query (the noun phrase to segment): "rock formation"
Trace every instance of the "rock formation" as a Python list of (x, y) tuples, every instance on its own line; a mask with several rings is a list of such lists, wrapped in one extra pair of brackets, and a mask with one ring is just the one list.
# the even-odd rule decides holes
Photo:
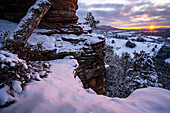
[[(71, 23), (76, 23), (78, 18), (76, 15), (76, 11), (78, 7), (77, 2), (77, 0), (53, 0), (54, 2), (48, 12), (43, 18), (40, 24), (40, 27), (45, 28), (56, 28), (59, 26), (63, 26), (67, 25)], [(36, 0), (0, 0), (0, 19), (6, 19), (15, 22), (20, 22), (20, 21), (26, 14), (29, 8), (34, 4), (35, 4)]]
[[(23, 40), (25, 43), (34, 30), (38, 25), (42, 28), (53, 29), (52, 31), (45, 33), (36, 33), (41, 34), (46, 36), (49, 35), (56, 35), (56, 49), (49, 51), (44, 51), (41, 53), (47, 56), (51, 59), (63, 58), (64, 56), (71, 55), (75, 57), (78, 60), (79, 66), (76, 70), (75, 76), (78, 76), (81, 80), (83, 84), (84, 88), (88, 89), (89, 88), (93, 89), (97, 94), (105, 94), (104, 86), (104, 82), (105, 68), (104, 60), (105, 52), (104, 54), (105, 45), (105, 41), (104, 37), (97, 36), (89, 34), (83, 34), (81, 33), (87, 33), (92, 30), (81, 25), (73, 24), (76, 23), (78, 18), (76, 15), (76, 9), (78, 8), (77, 4), (77, 0), (21, 0), (1, 0), (0, 9), (1, 13), (0, 18), (5, 19), (16, 22), (20, 22), (14, 34), (14, 39), (22, 42)], [(75, 48), (79, 45), (81, 47), (77, 50), (70, 51), (70, 48)], [(65, 44), (61, 41), (66, 41), (70, 46), (62, 46)], [(66, 35), (67, 34), (77, 34), (72, 38), (70, 37), (73, 35)], [(64, 52), (57, 52), (61, 47)], [(65, 38), (64, 35), (60, 36), (61, 33), (64, 33), (66, 36)], [(76, 35), (80, 35), (80, 37), (78, 36), (76, 40)], [(73, 45), (75, 47), (70, 47)]]
[(26, 43), (28, 38), (37, 27), (39, 24), (44, 15), (46, 14), (54, 1), (55, 0), (47, 0), (45, 1), (41, 0), (37, 0), (35, 4), (30, 7), (26, 15), (22, 18), (17, 27), (14, 33), (14, 36), (13, 36), (16, 42), (17, 41), (22, 43)]
[(78, 9), (77, 0), (55, 0), (50, 9), (47, 13), (43, 18), (40, 24), (40, 27), (47, 28), (58, 28), (59, 26), (63, 26), (67, 25), (71, 23), (76, 23), (78, 19), (78, 17), (76, 15), (76, 10)]
[[(49, 41), (48, 37), (50, 37), (53, 44), (53, 41), (56, 45), (46, 48), (44, 49), (47, 50), (51, 50), (43, 53), (48, 60), (62, 59), (66, 56), (74, 56), (74, 57), (78, 62), (79, 66), (75, 71), (75, 77), (79, 77), (85, 89), (91, 88), (92, 89), (98, 94), (105, 94), (104, 84), (105, 68), (104, 58), (105, 56), (105, 39), (103, 36), (95, 34), (83, 34), (78, 36), (73, 34), (53, 34), (52, 36), (47, 32), (45, 32), (41, 35), (40, 36), (40, 32), (34, 32), (34, 34), (28, 39), (28, 43), (30, 44), (35, 43), (35, 45), (40, 42), (46, 38), (48, 42)], [(47, 33), (49, 36), (45, 35), (45, 33)], [(46, 47), (44, 43), (43, 47)], [(39, 36), (40, 38), (35, 38)], [(51, 35), (51, 31), (49, 31), (50, 33)]]
[(104, 62), (105, 52), (105, 42), (104, 40), (98, 43), (94, 44), (93, 45), (92, 43), (91, 48), (88, 48), (84, 49), (84, 52), (78, 55), (75, 55), (75, 58), (78, 60), (79, 66), (76, 71), (77, 76), (80, 78), (82, 82), (85, 89), (91, 88), (92, 89), (98, 94), (105, 94), (104, 86), (105, 66)]

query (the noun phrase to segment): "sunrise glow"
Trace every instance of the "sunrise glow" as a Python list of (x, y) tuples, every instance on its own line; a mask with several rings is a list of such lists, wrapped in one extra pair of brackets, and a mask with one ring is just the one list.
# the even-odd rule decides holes
[(149, 29), (162, 28), (170, 28), (170, 26), (156, 26), (148, 25), (150, 26), (146, 26), (134, 27), (117, 27), (120, 29)]
[(152, 30), (156, 27), (153, 25), (152, 25), (148, 27), (150, 28), (148, 29)]

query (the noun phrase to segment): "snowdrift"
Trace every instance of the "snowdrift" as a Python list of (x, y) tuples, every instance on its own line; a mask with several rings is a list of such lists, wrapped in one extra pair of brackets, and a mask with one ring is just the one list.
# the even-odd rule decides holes
[(118, 98), (111, 98), (99, 95), (94, 94), (91, 90), (87, 90), (83, 89), (79, 80), (74, 78), (74, 70), (78, 65), (76, 60), (72, 59), (65, 59), (59, 60), (51, 61), (52, 65), (52, 72), (47, 78), (40, 81), (34, 81), (27, 86), (24, 91), (20, 94), (15, 95), (16, 102), (8, 107), (0, 109), (0, 113), (111, 113), (115, 112), (120, 113), (140, 113), (144, 112), (155, 113), (168, 113), (170, 110), (170, 91), (164, 89), (158, 88), (149, 88), (139, 89), (135, 91), (127, 98), (122, 99)]

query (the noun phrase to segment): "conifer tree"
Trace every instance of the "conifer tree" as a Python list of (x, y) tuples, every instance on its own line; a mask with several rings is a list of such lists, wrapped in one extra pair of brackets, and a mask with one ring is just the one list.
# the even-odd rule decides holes
[(124, 70), (124, 75), (123, 73), (124, 77), (131, 66), (131, 58), (129, 53), (127, 52), (123, 53), (122, 52), (121, 60), (121, 64)]
[(134, 56), (132, 60), (132, 67), (130, 71), (128, 73), (126, 78), (128, 92), (132, 93), (131, 92), (138, 88), (151, 87), (157, 87), (162, 85), (158, 83), (158, 77), (156, 72), (154, 68), (154, 63), (151, 57), (150, 55), (149, 57), (149, 53), (145, 53), (145, 51), (141, 51), (140, 53), (134, 52)]
[(94, 15), (93, 17), (92, 12), (88, 12), (86, 16), (86, 18), (83, 18), (87, 21), (83, 24), (88, 24), (90, 27), (95, 28), (97, 27), (95, 26), (101, 22), (99, 20), (95, 20)]

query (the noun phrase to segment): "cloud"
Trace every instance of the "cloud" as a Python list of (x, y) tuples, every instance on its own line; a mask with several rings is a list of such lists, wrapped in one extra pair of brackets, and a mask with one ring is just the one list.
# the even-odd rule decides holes
[(112, 3), (94, 4), (87, 5), (87, 4), (80, 2), (78, 3), (79, 7), (79, 11), (78, 9), (77, 14), (79, 17), (79, 21), (83, 21), (83, 20), (86, 15), (88, 11), (91, 11), (96, 19), (96, 20), (100, 20), (101, 24), (105, 25), (109, 25), (119, 27), (141, 26), (147, 25), (152, 22), (153, 22), (157, 25), (159, 25), (170, 26), (170, 3), (162, 4), (156, 4), (152, 2), (148, 1), (134, 0), (126, 0), (132, 2), (127, 2), (123, 4)]
[(106, 3), (108, 4), (93, 4), (88, 7), (99, 8), (99, 7), (102, 8), (122, 8), (123, 6), (123, 4), (112, 4)]
[(101, 4), (94, 4), (88, 5), (84, 3), (80, 2), (78, 2), (78, 4), (79, 8), (83, 9), (87, 9), (85, 10), (92, 8), (111, 8), (116, 9), (114, 8), (118, 9), (116, 8), (122, 8), (123, 6), (123, 4), (115, 4), (111, 3)]

